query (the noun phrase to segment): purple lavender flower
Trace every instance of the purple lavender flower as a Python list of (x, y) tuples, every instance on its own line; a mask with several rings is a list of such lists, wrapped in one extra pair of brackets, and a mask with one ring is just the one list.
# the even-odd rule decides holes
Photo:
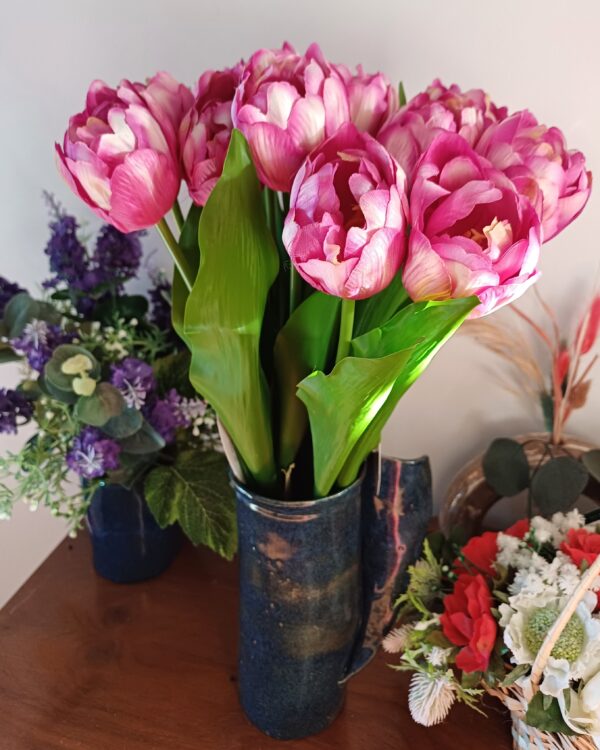
[(3, 277), (0, 276), (0, 317), (2, 317), (6, 306), (13, 296), (25, 290), (16, 284), (9, 281)]
[(150, 301), (150, 318), (153, 324), (163, 331), (172, 331), (171, 318), (171, 305), (169, 296), (171, 291), (171, 284), (162, 274), (158, 274), (153, 279), (153, 287), (149, 289), (148, 294)]
[(61, 281), (79, 288), (87, 270), (87, 250), (77, 237), (78, 224), (74, 217), (63, 213), (57, 213), (49, 225), (51, 233), (45, 252), (49, 259), (50, 270), (55, 277), (44, 283), (46, 287), (55, 287)]
[(118, 443), (113, 440), (103, 437), (98, 429), (86, 426), (73, 441), (70, 450), (66, 456), (66, 462), (69, 468), (84, 479), (91, 479), (101, 477), (108, 471), (117, 469), (119, 465), (119, 456), (121, 449)]
[(103, 281), (114, 282), (119, 286), (136, 275), (139, 269), (143, 251), (140, 238), (145, 232), (135, 232), (128, 234), (124, 234), (111, 225), (104, 225), (98, 234), (92, 261), (96, 272)]
[(0, 388), (0, 433), (16, 433), (18, 427), (30, 420), (33, 414), (33, 405), (20, 392), (10, 389)]
[(163, 438), (167, 444), (172, 443), (175, 439), (177, 429), (189, 427), (191, 423), (187, 415), (181, 411), (182, 398), (175, 389), (171, 389), (166, 393), (165, 397), (156, 401), (153, 406), (148, 416), (148, 420), (151, 425)]
[(65, 332), (57, 325), (50, 325), (42, 320), (35, 319), (26, 325), (20, 336), (10, 341), (11, 347), (19, 354), (26, 357), (31, 369), (41, 373), (45, 365), (51, 357), (55, 348), (61, 344), (70, 343), (74, 336)]
[(111, 366), (111, 382), (122, 394), (128, 407), (140, 410), (146, 403), (147, 399), (154, 391), (156, 384), (152, 367), (141, 360), (131, 357), (123, 359), (119, 364)]

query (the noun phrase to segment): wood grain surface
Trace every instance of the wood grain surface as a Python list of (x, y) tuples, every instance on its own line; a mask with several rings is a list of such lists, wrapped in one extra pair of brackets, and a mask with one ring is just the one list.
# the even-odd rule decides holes
[(158, 579), (131, 586), (112, 584), (94, 575), (89, 540), (84, 533), (74, 541), (64, 541), (0, 613), (0, 750), (275, 750), (440, 750), (511, 749), (509, 719), (497, 703), (489, 702), (486, 718), (461, 706), (455, 707), (448, 722), (429, 730), (412, 723), (405, 700), (408, 676), (394, 672), (385, 664), (394, 659), (382, 654), (349, 684), (346, 706), (334, 725), (320, 735), (304, 740), (281, 743), (265, 737), (246, 720), (238, 706), (236, 690), (237, 612), (237, 568), (206, 551), (186, 546), (171, 568)]

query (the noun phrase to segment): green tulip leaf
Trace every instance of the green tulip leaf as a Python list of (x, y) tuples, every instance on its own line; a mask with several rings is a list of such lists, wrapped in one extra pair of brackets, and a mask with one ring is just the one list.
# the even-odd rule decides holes
[(20, 336), (27, 324), (34, 320), (40, 320), (49, 323), (56, 324), (60, 322), (60, 315), (51, 304), (35, 300), (26, 292), (20, 292), (12, 297), (6, 305), (4, 309), (3, 318), (3, 327), (7, 337), (13, 338)]
[(381, 409), (412, 353), (410, 349), (401, 351), (376, 359), (347, 357), (338, 362), (329, 376), (320, 371), (314, 372), (298, 384), (298, 396), (307, 408), (312, 434), (316, 497), (326, 497), (336, 482), (341, 470), (364, 431)]
[(181, 452), (173, 465), (159, 466), (151, 471), (146, 478), (144, 490), (148, 505), (160, 527), (164, 528), (178, 521), (186, 534), (195, 545), (204, 544), (230, 561), (237, 550), (237, 534), (235, 500), (227, 475), (227, 462), (223, 455), (215, 452), (201, 452), (194, 450)]
[(280, 439), (279, 462), (282, 467), (287, 468), (292, 464), (305, 434), (308, 423), (306, 408), (296, 394), (298, 383), (315, 370), (326, 370), (334, 352), (335, 338), (338, 329), (341, 299), (315, 291), (293, 313), (278, 334), (274, 348), (275, 368), (278, 380), (280, 415)]
[(600, 450), (596, 449), (588, 452), (582, 456), (582, 461), (589, 473), (596, 481), (600, 482)]
[(165, 447), (165, 440), (148, 422), (144, 420), (140, 428), (132, 434), (121, 439), (120, 445), (123, 452), (135, 456), (140, 456), (157, 452)]
[(72, 380), (79, 375), (65, 373), (62, 368), (65, 362), (73, 357), (80, 355), (87, 357), (90, 361), (91, 365), (90, 369), (86, 371), (86, 375), (91, 378), (97, 380), (100, 375), (100, 368), (98, 363), (94, 356), (86, 349), (80, 346), (69, 344), (62, 344), (55, 349), (50, 360), (46, 364), (44, 370), (44, 375), (47, 382), (56, 389), (63, 391), (72, 391)]
[(127, 407), (117, 416), (111, 417), (106, 423), (102, 425), (102, 431), (113, 438), (121, 440), (130, 437), (139, 431), (144, 421), (141, 413), (137, 410), (133, 408)]
[(386, 288), (371, 297), (363, 300), (359, 300), (356, 304), (354, 328), (354, 336), (358, 337), (386, 323), (403, 307), (411, 301), (403, 285), (401, 274), (397, 274)]
[(192, 353), (190, 377), (195, 389), (211, 403), (232, 440), (249, 475), (268, 492), (277, 478), (271, 423), (270, 397), (260, 358), (260, 339), (266, 300), (270, 288), (277, 275), (279, 263), (277, 249), (265, 219), (260, 187), (245, 138), (234, 129), (222, 174), (203, 210), (199, 225), (200, 267), (185, 308), (184, 337)]
[(412, 353), (395, 382), (384, 404), (364, 430), (351, 453), (337, 481), (342, 486), (348, 486), (356, 479), (362, 465), (371, 451), (375, 450), (380, 442), (381, 432), (401, 397), (422, 373), (442, 346), (455, 332), (480, 301), (475, 297), (435, 302), (410, 303), (404, 307), (387, 322), (352, 341), (351, 353), (356, 356), (370, 358), (386, 356), (396, 351), (411, 349)]
[(75, 405), (74, 412), (74, 416), (82, 422), (89, 425), (97, 427), (101, 427), (107, 423), (109, 419), (119, 416), (125, 408), (125, 400), (119, 390), (109, 383), (105, 382), (101, 382), (96, 387), (92, 396), (81, 396)]
[[(198, 227), (203, 208), (192, 203), (182, 229), (178, 244), (188, 259), (194, 276), (197, 275), (200, 259), (200, 253), (198, 239)], [(172, 286), (172, 321), (175, 331), (182, 340), (187, 343), (184, 330), (185, 309), (189, 294), (187, 287), (175, 265)]]
[(571, 509), (585, 489), (589, 479), (588, 471), (582, 463), (569, 456), (559, 456), (548, 461), (534, 474), (531, 484), (532, 497), (536, 505), (543, 515), (550, 515), (556, 512), (565, 512)]
[(530, 469), (528, 460), (523, 447), (519, 442), (506, 438), (498, 438), (491, 443), (483, 458), (482, 463), (485, 479), (495, 492), (502, 497), (511, 497), (528, 488), (530, 481)]

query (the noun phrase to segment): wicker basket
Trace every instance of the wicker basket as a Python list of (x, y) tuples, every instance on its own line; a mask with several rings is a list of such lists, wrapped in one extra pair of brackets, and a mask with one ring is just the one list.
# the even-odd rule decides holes
[(511, 714), (512, 722), (513, 748), (517, 750), (537, 749), (542, 750), (598, 750), (598, 746), (590, 735), (578, 735), (570, 736), (542, 731), (526, 724), (525, 719), (528, 702), (537, 691), (545, 667), (552, 650), (558, 639), (574, 613), (577, 607), (600, 573), (600, 555), (583, 577), (579, 585), (567, 603), (565, 608), (548, 633), (533, 664), (531, 675), (531, 694), (526, 695), (521, 687), (514, 685), (507, 688), (488, 688), (488, 692), (502, 701)]

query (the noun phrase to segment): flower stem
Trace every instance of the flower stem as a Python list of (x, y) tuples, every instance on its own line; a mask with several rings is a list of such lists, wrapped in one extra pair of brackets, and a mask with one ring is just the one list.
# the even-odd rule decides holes
[(185, 221), (179, 202), (176, 198), (172, 208), (173, 215), (178, 229), (180, 233), (182, 229)]
[(290, 305), (289, 314), (291, 315), (298, 306), (301, 300), (302, 284), (302, 280), (297, 270), (293, 264), (291, 264), (290, 275)]
[(350, 350), (350, 343), (352, 338), (354, 321), (355, 305), (355, 301), (350, 299), (342, 299), (341, 308), (341, 315), (338, 345), (336, 357), (336, 364), (348, 355)]
[(186, 285), (188, 291), (191, 291), (194, 280), (193, 274), (190, 266), (188, 260), (179, 246), (169, 226), (163, 217), (156, 225), (157, 228), (171, 255), (174, 262)]

